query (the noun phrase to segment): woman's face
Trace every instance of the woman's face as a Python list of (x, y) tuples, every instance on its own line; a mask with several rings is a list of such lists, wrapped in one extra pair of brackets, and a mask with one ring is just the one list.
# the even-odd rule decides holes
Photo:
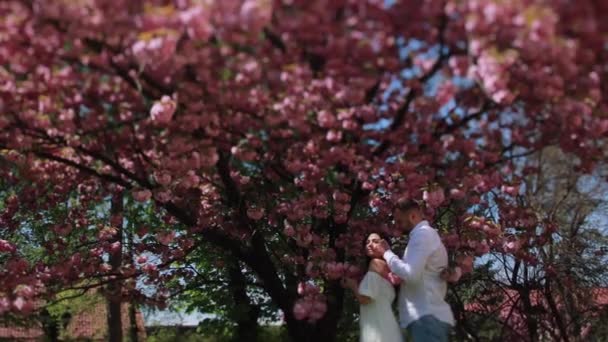
[(365, 248), (366, 255), (373, 258), (378, 256), (375, 254), (373, 247), (379, 245), (382, 239), (378, 234), (374, 233), (373, 233), (368, 236), (368, 237), (366, 241)]

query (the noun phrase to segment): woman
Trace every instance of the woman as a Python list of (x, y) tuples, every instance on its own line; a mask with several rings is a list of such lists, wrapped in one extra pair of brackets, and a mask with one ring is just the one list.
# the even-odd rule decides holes
[(372, 233), (368, 237), (365, 243), (365, 250), (366, 254), (370, 259), (367, 273), (358, 286), (354, 279), (346, 279), (343, 284), (352, 290), (360, 304), (360, 342), (402, 342), (402, 337), (401, 332), (393, 312), (391, 305), (395, 298), (395, 291), (394, 286), (391, 282), (390, 270), (381, 255), (374, 255), (373, 246), (380, 243), (382, 237), (376, 233)]

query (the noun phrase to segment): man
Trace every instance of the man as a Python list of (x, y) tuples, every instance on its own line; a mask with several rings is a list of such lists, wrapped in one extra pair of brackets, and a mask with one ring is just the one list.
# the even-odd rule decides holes
[(398, 205), (394, 212), (394, 216), (396, 223), (404, 227), (409, 234), (409, 242), (401, 259), (391, 251), (387, 240), (375, 246), (376, 252), (382, 254), (392, 272), (403, 279), (399, 293), (398, 304), (400, 324), (405, 336), (405, 331), (417, 342), (448, 341), (449, 332), (454, 323), (453, 313), (449, 305), (444, 299), (447, 291), (447, 283), (441, 273), (448, 265), (447, 252), (436, 230), (430, 226), (421, 209), (414, 201)]

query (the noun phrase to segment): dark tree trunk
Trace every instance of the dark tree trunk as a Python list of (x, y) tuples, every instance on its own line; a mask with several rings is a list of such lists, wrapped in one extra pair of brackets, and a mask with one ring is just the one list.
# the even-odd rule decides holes
[[(131, 300), (129, 304), (129, 330), (130, 342), (138, 342), (139, 340), (136, 311), (137, 307), (135, 301)], [(127, 249), (128, 261), (135, 270), (135, 265), (133, 253), (134, 252), (133, 231), (132, 229), (127, 229), (126, 233), (127, 235), (128, 251)]]
[[(293, 306), (298, 297), (295, 286), (289, 286), (289, 280), (286, 285), (280, 276), (271, 256), (273, 252), (269, 251), (262, 233), (253, 233), (250, 240), (251, 246), (247, 246), (223, 236), (214, 234), (213, 231), (205, 231), (205, 235), (208, 240), (229, 251), (235, 259), (243, 263), (251, 269), (272, 301), (283, 313), (286, 326), (290, 337), (293, 342), (330, 342), (335, 340), (337, 325), (342, 313), (343, 295), (343, 290), (337, 283), (330, 286), (325, 293), (329, 300), (327, 314), (319, 321), (313, 324), (295, 319), (293, 312)], [(248, 218), (242, 202), (242, 197), (230, 176), (229, 167), (229, 152), (221, 151), (217, 165), (219, 173), (225, 188), (227, 202), (234, 208), (239, 208), (235, 220), (243, 227), (248, 227), (255, 231), (254, 225)], [(197, 224), (196, 217), (183, 208), (170, 203), (163, 206), (184, 224), (192, 226)], [(290, 278), (286, 274), (284, 278)]]
[(534, 316), (535, 314), (532, 305), (530, 297), (530, 291), (527, 289), (523, 289), (519, 291), (523, 306), (526, 313), (525, 318), (526, 323), (527, 327), (529, 340), (532, 342), (538, 341), (538, 325), (537, 321)]
[(138, 332), (137, 322), (136, 311), (136, 307), (135, 305), (132, 301), (129, 305), (129, 319), (130, 325), (129, 329), (130, 337), (130, 342), (137, 342), (139, 341)]
[(557, 304), (554, 299), (552, 292), (550, 279), (545, 279), (545, 285), (544, 294), (552, 314), (553, 318), (554, 318), (561, 335), (564, 342), (569, 342), (568, 330), (566, 325), (563, 319), (562, 314), (558, 308)]
[(59, 322), (51, 316), (46, 308), (43, 308), (40, 314), (40, 320), (45, 337), (45, 341), (54, 342), (59, 342)]
[[(121, 281), (111, 281), (107, 287), (107, 314), (108, 336), (109, 342), (123, 342), (123, 334), (121, 314)], [(117, 233), (113, 242), (121, 242), (121, 248), (116, 252), (110, 254), (109, 262), (112, 268), (112, 272), (117, 272), (122, 263), (122, 239), (123, 231), (122, 227), (123, 215), (123, 195), (121, 191), (112, 195), (110, 214), (111, 214), (111, 224), (117, 228)]]
[(318, 322), (318, 336), (317, 341), (334, 341), (336, 338), (338, 323), (342, 315), (344, 299), (344, 289), (336, 282), (332, 282), (328, 287), (326, 291), (328, 299), (327, 303), (328, 309), (323, 319)]
[(233, 341), (257, 341), (258, 335), (258, 320), (260, 312), (260, 308), (252, 303), (247, 293), (247, 281), (242, 272), (241, 266), (236, 259), (232, 259), (228, 267), (230, 286), (230, 291), (235, 304), (234, 310), (232, 314), (237, 326)]
[(342, 315), (343, 291), (341, 295), (331, 294), (327, 294), (331, 297), (335, 297), (336, 300), (328, 299), (328, 310), (325, 316), (320, 320), (314, 323), (309, 323), (306, 321), (300, 321), (295, 319), (291, 313), (289, 315), (291, 319), (286, 319), (286, 326), (290, 337), (293, 342), (326, 342), (336, 341), (338, 328), (338, 323)]

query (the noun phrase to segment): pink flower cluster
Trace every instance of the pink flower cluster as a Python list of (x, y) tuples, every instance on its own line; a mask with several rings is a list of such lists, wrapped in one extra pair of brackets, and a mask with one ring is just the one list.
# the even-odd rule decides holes
[(3, 314), (7, 312), (17, 312), (23, 314), (28, 314), (32, 313), (35, 308), (35, 303), (34, 298), (37, 291), (34, 286), (25, 284), (18, 284), (15, 288), (11, 296), (0, 295), (0, 314)]
[(325, 265), (325, 270), (324, 274), (327, 279), (333, 279), (331, 280), (339, 279), (343, 277), (352, 277), (357, 275), (361, 272), (358, 267), (354, 265), (349, 265), (345, 263), (339, 262), (326, 262)]
[(12, 253), (16, 250), (14, 245), (6, 240), (0, 239), (0, 253)]
[(306, 320), (312, 323), (322, 318), (327, 310), (327, 303), (324, 295), (320, 293), (320, 289), (316, 286), (310, 283), (300, 283), (298, 286), (298, 294), (303, 296), (295, 302), (293, 309), (293, 313), (296, 319), (301, 320)]
[(164, 125), (168, 124), (171, 120), (176, 110), (177, 105), (174, 99), (169, 96), (164, 95), (160, 101), (156, 101), (150, 110), (150, 118), (155, 122), (159, 124)]
[(435, 187), (430, 189), (423, 192), (423, 199), (429, 207), (434, 209), (439, 207), (445, 200), (445, 196), (444, 191), (441, 187)]

